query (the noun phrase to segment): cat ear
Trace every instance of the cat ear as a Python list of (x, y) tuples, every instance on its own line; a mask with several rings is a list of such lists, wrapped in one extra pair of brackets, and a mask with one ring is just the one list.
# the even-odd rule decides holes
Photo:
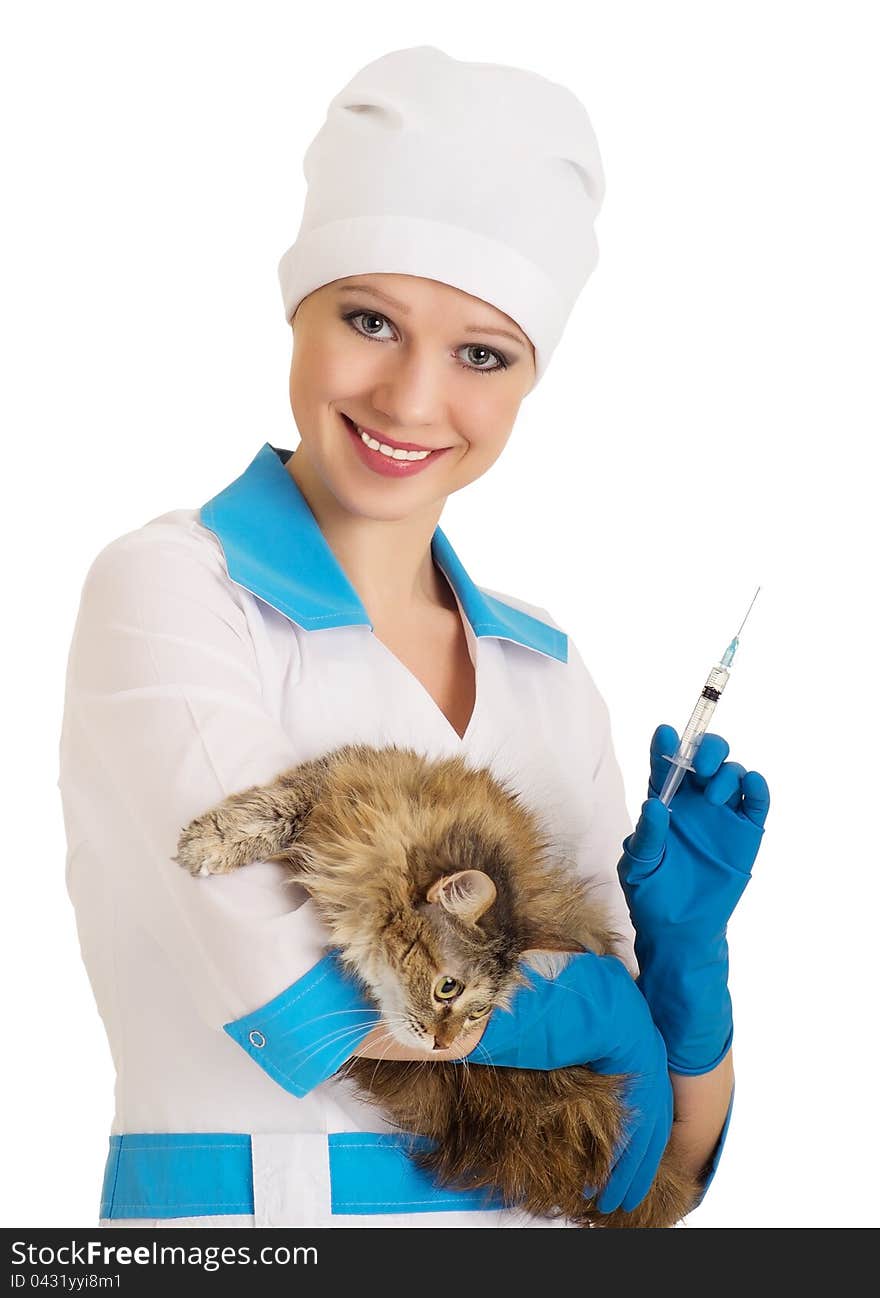
[(427, 893), (427, 902), (439, 902), (446, 910), (469, 923), (474, 924), (495, 901), (497, 893), (494, 883), (483, 871), (469, 869), (444, 876), (433, 883)]

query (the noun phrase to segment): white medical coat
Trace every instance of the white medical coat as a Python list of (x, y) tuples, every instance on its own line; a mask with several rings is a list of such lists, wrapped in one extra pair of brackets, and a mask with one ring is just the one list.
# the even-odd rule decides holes
[(114, 1133), (236, 1132), (252, 1136), (254, 1212), (99, 1220), (103, 1226), (553, 1226), (561, 1223), (511, 1209), (339, 1215), (330, 1211), (327, 1133), (391, 1131), (378, 1110), (354, 1097), (353, 1084), (332, 1077), (301, 1098), (281, 1086), (222, 1028), (288, 989), (326, 954), (329, 934), (304, 890), (291, 888), (284, 865), (259, 861), (227, 876), (194, 879), (173, 860), (181, 827), (234, 791), (269, 781), (285, 769), (349, 742), (409, 745), (434, 758), (460, 754), (510, 780), (550, 825), (558, 845), (603, 894), (622, 935), (619, 953), (634, 974), (633, 932), (615, 870), (623, 838), (632, 830), (604, 703), (574, 643), (542, 608), (474, 584), (438, 527), (431, 548), (455, 593), (476, 674), (476, 705), (461, 739), (422, 684), (373, 633), (367, 615), (284, 464), (291, 453), (265, 443), (243, 474), (201, 509), (175, 509), (114, 540), (94, 559), (84, 583), (68, 661), (58, 780), (67, 834), (66, 876), (83, 956), (116, 1067)]

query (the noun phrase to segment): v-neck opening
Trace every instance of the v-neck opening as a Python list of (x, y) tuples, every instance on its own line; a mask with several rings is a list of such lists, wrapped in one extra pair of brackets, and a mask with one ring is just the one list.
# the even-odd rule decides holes
[(467, 650), (474, 672), (474, 700), (472, 709), (463, 733), (459, 733), (423, 682), (415, 674), (371, 628), (370, 633), (378, 643), (411, 679), (453, 736), (458, 745), (464, 746), (470, 739), (474, 730), (481, 699), (479, 649), (478, 640), (465, 613), (460, 599), (448, 575), (442, 565), (435, 559), (435, 563), (445, 579), (454, 597), (458, 615), (465, 637)]

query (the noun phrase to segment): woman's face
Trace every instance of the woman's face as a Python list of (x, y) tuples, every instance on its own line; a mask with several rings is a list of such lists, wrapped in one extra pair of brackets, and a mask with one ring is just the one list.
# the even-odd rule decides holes
[[(444, 283), (411, 275), (372, 273), (338, 279), (311, 293), (300, 305), (292, 320), (294, 346), (290, 377), (291, 408), (303, 443), (298, 449), (344, 507), (357, 514), (386, 519), (401, 518), (446, 497), (481, 476), (493, 464), (508, 440), (522, 399), (533, 385), (536, 373), (533, 346), (511, 318), (485, 302)], [(388, 447), (402, 442), (433, 453), (418, 461), (402, 461), (367, 446), (345, 417)], [(390, 462), (422, 465), (406, 475), (384, 472)]]

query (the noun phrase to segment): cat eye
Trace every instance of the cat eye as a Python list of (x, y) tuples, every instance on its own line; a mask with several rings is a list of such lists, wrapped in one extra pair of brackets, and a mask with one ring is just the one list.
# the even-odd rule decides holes
[(460, 994), (463, 989), (463, 984), (459, 981), (450, 977), (445, 976), (440, 978), (434, 987), (434, 995), (437, 1000), (449, 1000), (453, 999)]
[(479, 1006), (471, 1009), (468, 1014), (468, 1019), (473, 1020), (479, 1019), (489, 1013), (491, 1006)]

